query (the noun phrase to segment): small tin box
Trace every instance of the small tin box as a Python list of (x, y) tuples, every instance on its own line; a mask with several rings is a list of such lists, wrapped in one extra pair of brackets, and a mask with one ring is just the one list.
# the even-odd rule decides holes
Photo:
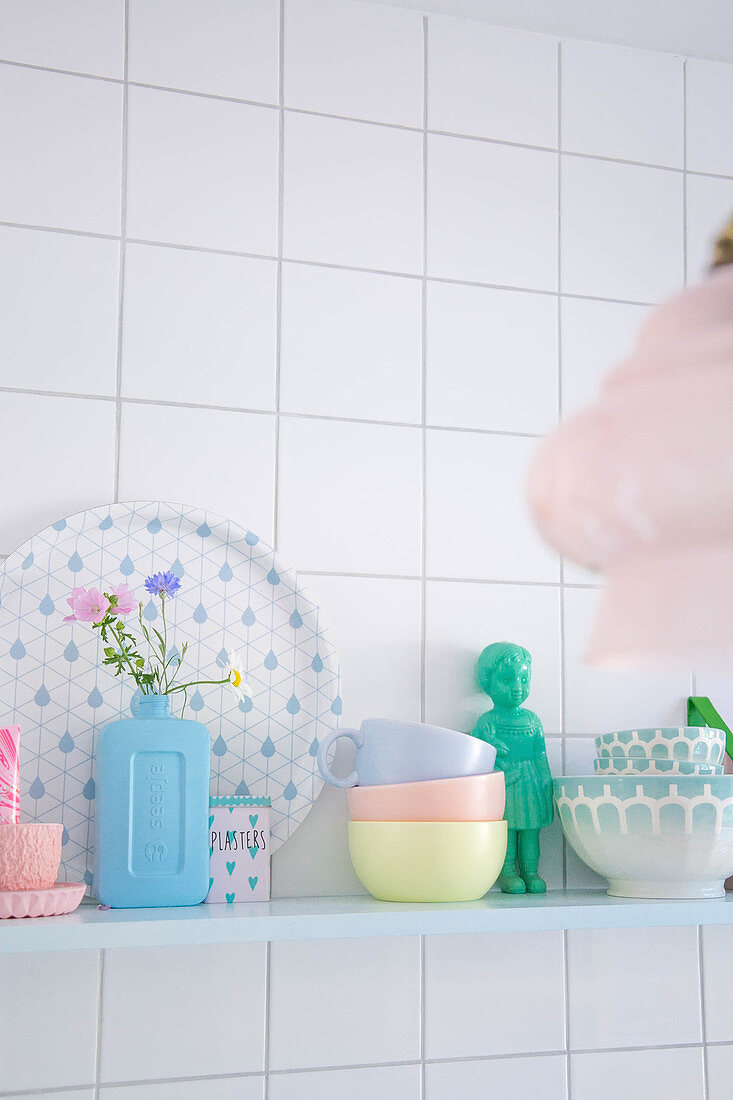
[(210, 874), (208, 895), (205, 900), (209, 903), (238, 903), (250, 901), (268, 901), (270, 896), (270, 799), (247, 796), (210, 798), (209, 821)]

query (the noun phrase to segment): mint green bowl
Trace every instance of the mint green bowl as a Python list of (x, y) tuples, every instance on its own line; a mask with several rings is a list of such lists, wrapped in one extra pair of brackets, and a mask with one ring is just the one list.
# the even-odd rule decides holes
[(725, 748), (725, 732), (707, 727), (660, 727), (614, 731), (595, 738), (598, 757), (627, 756), (642, 758), (675, 760), (702, 763), (718, 764), (722, 761)]

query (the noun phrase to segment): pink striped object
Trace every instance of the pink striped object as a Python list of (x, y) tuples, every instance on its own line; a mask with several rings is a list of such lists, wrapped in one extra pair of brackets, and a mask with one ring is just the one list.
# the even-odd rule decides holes
[(20, 726), (0, 727), (0, 824), (18, 824), (20, 820), (19, 779), (19, 750)]

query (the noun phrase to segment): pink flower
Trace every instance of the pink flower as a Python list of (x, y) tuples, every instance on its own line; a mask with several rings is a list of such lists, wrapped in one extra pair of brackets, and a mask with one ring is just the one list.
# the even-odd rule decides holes
[(117, 597), (117, 603), (112, 612), (119, 615), (127, 615), (137, 609), (137, 601), (134, 593), (127, 584), (121, 583), (111, 589), (111, 594)]
[(65, 621), (78, 621), (95, 623), (103, 619), (110, 607), (109, 601), (96, 587), (87, 591), (83, 588), (74, 588), (67, 602), (72, 609), (73, 615), (66, 617)]

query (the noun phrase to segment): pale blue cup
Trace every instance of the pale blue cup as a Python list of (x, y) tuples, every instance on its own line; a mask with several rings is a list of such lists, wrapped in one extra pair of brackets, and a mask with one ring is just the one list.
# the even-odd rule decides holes
[[(370, 719), (363, 722), (360, 729), (338, 729), (332, 732), (320, 743), (317, 760), (320, 773), (327, 782), (337, 787), (383, 785), (451, 778), (493, 772), (496, 754), (495, 748), (482, 740), (463, 733), (421, 723), (382, 719)], [(343, 779), (334, 775), (328, 763), (329, 749), (342, 737), (349, 738), (356, 747), (354, 771)]]

